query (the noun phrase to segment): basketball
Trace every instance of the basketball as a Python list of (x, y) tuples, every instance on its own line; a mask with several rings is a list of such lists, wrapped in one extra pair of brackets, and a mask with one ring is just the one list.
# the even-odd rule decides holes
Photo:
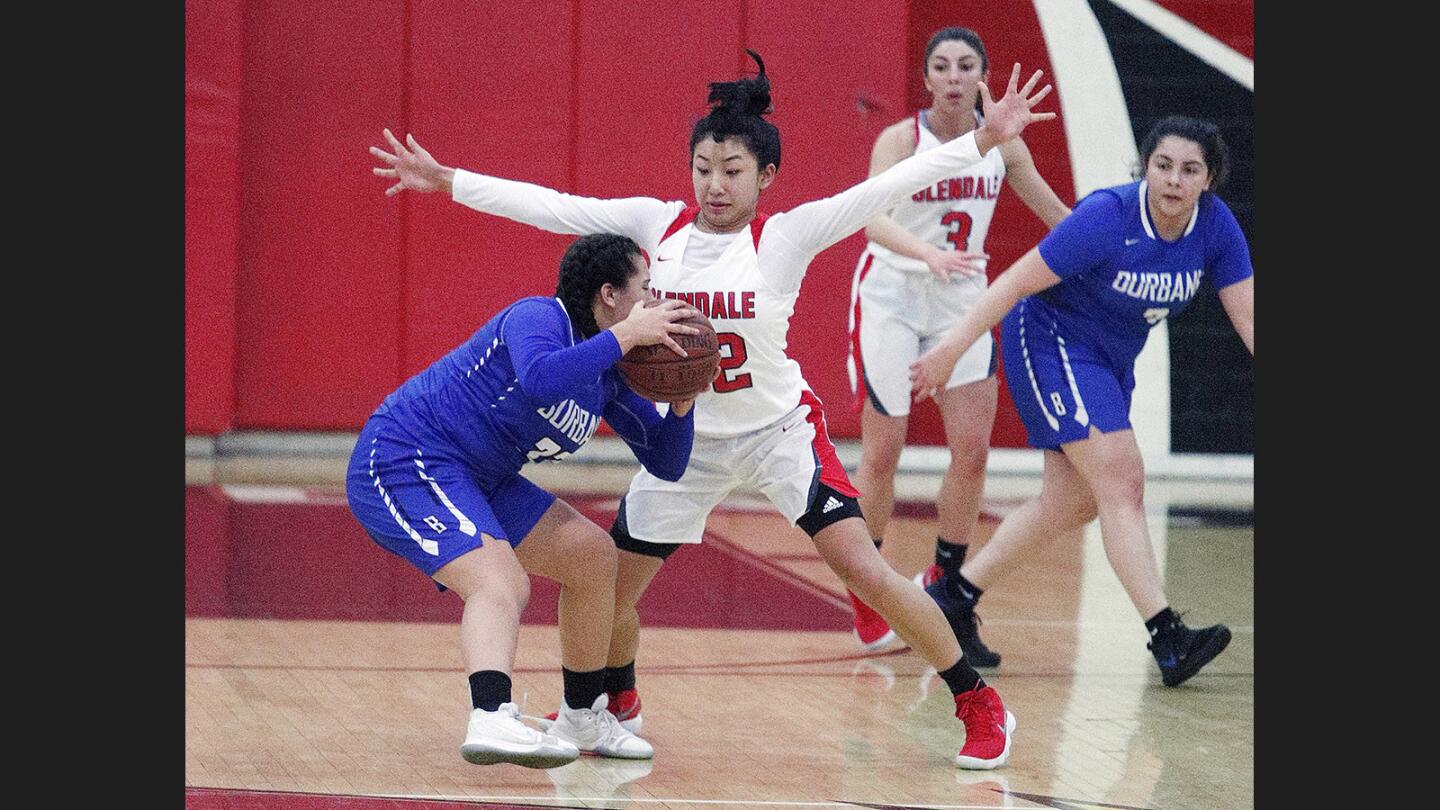
[[(698, 310), (692, 309), (690, 315), (675, 322), (700, 328), (694, 335), (672, 334), (673, 339), (687, 352), (687, 357), (680, 357), (664, 344), (632, 347), (618, 362), (619, 369), (629, 387), (642, 396), (657, 402), (671, 402), (693, 398), (708, 388), (718, 372), (720, 360), (717, 336), (708, 318)], [(646, 307), (658, 305), (660, 299), (648, 299)]]

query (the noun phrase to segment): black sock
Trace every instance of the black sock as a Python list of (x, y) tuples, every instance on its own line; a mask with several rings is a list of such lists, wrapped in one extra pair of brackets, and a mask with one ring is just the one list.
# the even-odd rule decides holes
[(604, 692), (613, 693), (635, 688), (635, 662), (633, 661), (622, 666), (614, 667), (606, 667), (604, 671)]
[(946, 577), (945, 583), (950, 596), (961, 601), (966, 606), (973, 609), (983, 592), (980, 588), (972, 583), (957, 570), (954, 574)]
[(958, 574), (968, 549), (968, 544), (951, 542), (937, 536), (934, 556), (935, 564), (941, 568), (945, 575), (952, 576)]
[(983, 688), (985, 683), (977, 671), (962, 657), (955, 665), (937, 674), (946, 682), (953, 694), (960, 694), (967, 691)]
[(1167, 606), (1145, 622), (1145, 626), (1152, 639), (1168, 635), (1180, 622), (1179, 617)]
[(512, 698), (512, 681), (508, 674), (493, 670), (484, 670), (472, 673), (468, 676), (473, 707), (492, 712), (497, 710), (501, 704), (511, 702)]
[(603, 668), (585, 672), (577, 672), (561, 667), (564, 686), (564, 704), (573, 709), (589, 709), (604, 690), (604, 676), (605, 672)]

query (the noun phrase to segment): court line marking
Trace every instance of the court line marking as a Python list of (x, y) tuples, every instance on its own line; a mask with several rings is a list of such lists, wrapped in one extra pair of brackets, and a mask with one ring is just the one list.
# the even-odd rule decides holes
[[(613, 796), (582, 797), (569, 795), (566, 800), (585, 803), (594, 802), (617, 802), (657, 804), (671, 802), (685, 804), (723, 805), (782, 807), (875, 807), (876, 803), (867, 803), (838, 800), (833, 801), (745, 800), (671, 798), (634, 798)], [(420, 796), (412, 794), (359, 794), (360, 796), (393, 799), (426, 799), (434, 801), (509, 802), (545, 800), (545, 796), (475, 796), (453, 795)], [(888, 804), (883, 806), (921, 810), (994, 810), (995, 805), (953, 804)], [(575, 805), (544, 805), (550, 807), (578, 807)]]

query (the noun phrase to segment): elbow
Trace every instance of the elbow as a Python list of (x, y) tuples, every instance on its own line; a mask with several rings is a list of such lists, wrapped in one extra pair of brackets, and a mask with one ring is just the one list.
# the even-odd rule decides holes
[(658, 479), (672, 483), (679, 480), (685, 473), (685, 467), (683, 463), (676, 467), (666, 467), (659, 464), (647, 464), (646, 467), (650, 474)]

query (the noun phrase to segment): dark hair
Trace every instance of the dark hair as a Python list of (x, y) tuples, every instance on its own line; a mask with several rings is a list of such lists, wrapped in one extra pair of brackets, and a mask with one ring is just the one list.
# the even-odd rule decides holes
[(964, 42), (974, 49), (981, 60), (982, 72), (988, 71), (988, 57), (984, 46), (979, 35), (971, 29), (957, 26), (952, 26), (940, 30), (933, 34), (927, 45), (922, 62), (922, 70), (928, 72), (928, 60), (938, 46), (945, 41), (958, 40)]
[[(961, 41), (968, 45), (974, 50), (981, 60), (981, 73), (988, 71), (988, 57), (982, 41), (979, 35), (971, 29), (957, 26), (951, 26), (940, 30), (933, 34), (927, 45), (922, 62), (922, 73), (928, 75), (928, 61), (940, 44), (947, 41)], [(977, 93), (975, 108), (978, 112), (983, 109), (982, 100)]]
[(1177, 115), (1170, 115), (1161, 119), (1153, 125), (1140, 146), (1140, 160), (1139, 175), (1143, 177), (1150, 158), (1162, 139), (1172, 135), (1189, 140), (1199, 145), (1211, 177), (1210, 190), (1217, 191), (1228, 177), (1228, 150), (1218, 126), (1208, 121)]
[(780, 136), (777, 128), (761, 116), (773, 111), (770, 93), (770, 83), (760, 56), (750, 49), (745, 49), (757, 64), (759, 72), (755, 78), (742, 78), (732, 82), (711, 82), (707, 101), (712, 107), (711, 111), (694, 125), (690, 142), (690, 153), (693, 158), (697, 144), (708, 136), (720, 143), (730, 137), (739, 138), (756, 159), (760, 171), (772, 163), (778, 170), (781, 160)]
[(555, 296), (563, 303), (573, 325), (584, 339), (600, 332), (592, 308), (595, 295), (607, 283), (623, 288), (636, 270), (630, 257), (643, 255), (638, 245), (630, 238), (615, 234), (605, 233), (582, 236), (569, 246), (561, 259)]

